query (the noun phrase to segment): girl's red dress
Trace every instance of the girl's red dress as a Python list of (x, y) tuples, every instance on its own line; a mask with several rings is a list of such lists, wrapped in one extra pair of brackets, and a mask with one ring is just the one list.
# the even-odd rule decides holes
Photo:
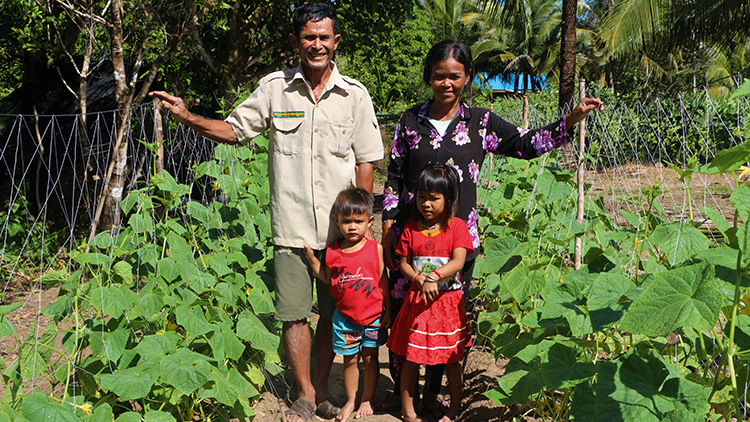
[[(406, 357), (407, 361), (430, 365), (452, 363), (458, 361), (462, 356), (466, 347), (471, 346), (471, 335), (464, 306), (463, 294), (461, 289), (441, 290), (436, 300), (427, 305), (416, 286), (412, 286), (394, 323), (387, 344), (388, 348), (395, 353)], [(410, 256), (433, 257), (442, 262), (447, 262), (455, 248), (462, 247), (467, 248), (467, 254), (472, 252), (473, 248), (470, 236), (465, 223), (457, 218), (453, 218), (446, 228), (427, 241), (425, 233), (419, 231), (417, 222), (410, 223), (405, 227), (398, 250), (399, 254)], [(443, 288), (457, 285), (451, 280), (442, 280), (441, 284)], [(416, 245), (427, 245), (427, 248), (410, 249)]]

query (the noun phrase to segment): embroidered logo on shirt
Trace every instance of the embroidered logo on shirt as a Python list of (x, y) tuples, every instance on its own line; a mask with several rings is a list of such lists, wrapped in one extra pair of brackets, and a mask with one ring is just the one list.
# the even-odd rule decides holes
[(304, 117), (305, 113), (304, 111), (285, 111), (281, 112), (273, 112), (273, 117), (276, 118), (295, 118)]

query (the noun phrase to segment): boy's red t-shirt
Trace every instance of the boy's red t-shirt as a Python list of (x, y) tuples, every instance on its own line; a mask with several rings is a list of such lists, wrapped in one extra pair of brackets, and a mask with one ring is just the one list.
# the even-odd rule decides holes
[(380, 258), (378, 252), (378, 242), (367, 239), (365, 245), (358, 251), (351, 253), (344, 253), (340, 247), (340, 240), (335, 241), (327, 247), (325, 256), (326, 264), (331, 272), (331, 292), (336, 304), (336, 308), (351, 322), (358, 325), (367, 325), (380, 316), (383, 310), (383, 297), (379, 287)]

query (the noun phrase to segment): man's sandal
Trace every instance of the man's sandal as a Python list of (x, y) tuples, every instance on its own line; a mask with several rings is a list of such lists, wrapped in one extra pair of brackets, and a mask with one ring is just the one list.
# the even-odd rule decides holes
[(286, 421), (288, 416), (296, 415), (303, 419), (305, 422), (309, 421), (311, 417), (315, 411), (315, 406), (309, 401), (304, 399), (298, 398), (292, 405), (288, 410), (284, 412), (285, 418)]

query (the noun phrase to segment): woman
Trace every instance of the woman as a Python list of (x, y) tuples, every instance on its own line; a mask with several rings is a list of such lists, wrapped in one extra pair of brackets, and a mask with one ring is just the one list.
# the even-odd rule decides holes
[[(392, 148), (383, 206), (383, 243), (386, 261), (391, 269), (391, 281), (395, 299), (401, 299), (410, 286), (394, 264), (394, 251), (404, 224), (410, 215), (414, 181), (420, 169), (430, 162), (445, 163), (455, 167), (461, 177), (460, 188), (461, 195), (456, 215), (467, 223), (476, 252), (467, 257), (461, 276), (466, 297), (479, 247), (478, 217), (476, 209), (476, 188), (479, 173), (486, 154), (490, 153), (525, 159), (535, 158), (567, 143), (570, 130), (592, 110), (603, 107), (603, 102), (597, 98), (585, 98), (565, 117), (540, 129), (525, 130), (512, 125), (487, 109), (465, 106), (461, 100), (461, 94), (474, 78), (474, 70), (470, 49), (464, 44), (456, 41), (447, 40), (434, 45), (425, 58), (423, 80), (433, 91), (433, 99), (404, 113), (397, 126)], [(439, 404), (437, 400), (442, 374), (442, 368), (430, 367), (427, 372), (431, 382), (421, 405), (438, 416)], [(395, 383), (398, 377), (399, 358), (392, 359), (391, 370)], [(393, 304), (394, 313), (400, 306)]]

